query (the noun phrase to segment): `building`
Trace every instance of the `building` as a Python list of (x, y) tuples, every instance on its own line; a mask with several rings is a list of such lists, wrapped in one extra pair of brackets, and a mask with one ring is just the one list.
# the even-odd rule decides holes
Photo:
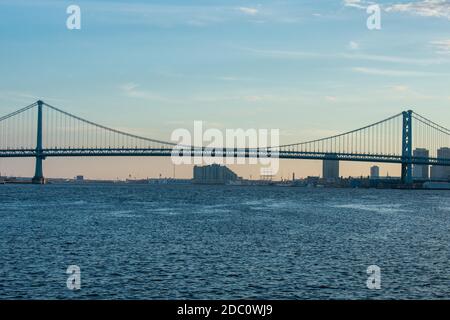
[[(450, 180), (450, 167), (448, 166), (432, 166), (431, 169), (431, 179), (434, 180), (438, 180), (445, 181)], [(445, 147), (437, 150), (437, 158), (440, 159), (450, 159), (450, 148)]]
[[(418, 179), (428, 180), (429, 178), (429, 165), (413, 165), (413, 178)], [(429, 157), (429, 150), (422, 148), (418, 148), (414, 150), (413, 151), (413, 157), (415, 158), (419, 158), (428, 159)]]
[(440, 175), (441, 177), (440, 169), (443, 168), (438, 166), (432, 165), (430, 169), (430, 179), (433, 180), (440, 180)]
[(450, 180), (450, 167), (440, 166), (432, 166), (431, 169), (431, 180), (447, 181)]
[(370, 178), (373, 179), (379, 179), (380, 177), (380, 170), (379, 166), (372, 166), (370, 169)]
[(237, 175), (232, 171), (225, 166), (223, 166), (216, 164), (205, 166), (194, 166), (193, 173), (193, 183), (198, 184), (225, 184), (231, 181), (235, 181), (239, 179)]
[[(338, 180), (340, 176), (339, 173), (339, 161), (337, 160), (323, 160), (323, 179), (327, 180), (328, 181), (334, 181)], [(326, 157), (334, 157), (334, 155), (326, 155)]]

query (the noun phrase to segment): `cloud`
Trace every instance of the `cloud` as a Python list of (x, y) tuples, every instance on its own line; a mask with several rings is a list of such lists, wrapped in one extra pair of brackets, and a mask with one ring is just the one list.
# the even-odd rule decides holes
[[(251, 82), (262, 81), (261, 78), (252, 77), (248, 77), (229, 75), (222, 75), (214, 76), (210, 75), (194, 74), (181, 73), (177, 72), (165, 71), (160, 71), (158, 72), (152, 72), (155, 76), (164, 78), (180, 80), (187, 81), (196, 80), (211, 81), (232, 82), (236, 82), (240, 81), (245, 82)], [(123, 89), (125, 85), (122, 85)], [(134, 85), (136, 84), (131, 84)]]
[[(415, 1), (403, 2), (399, 3), (399, 1), (386, 5), (381, 6), (386, 12), (399, 13), (407, 13), (425, 17), (429, 17), (444, 18), (450, 19), (450, 0), (421, 0), (419, 1)], [(373, 1), (359, 0), (344, 0), (343, 3), (345, 7), (349, 7), (366, 10), (369, 5), (375, 4), (377, 3)]]
[(253, 53), (258, 55), (274, 57), (275, 58), (311, 58), (324, 57), (328, 55), (319, 53), (303, 51), (286, 50), (268, 49), (262, 49), (246, 48), (242, 48), (242, 50)]
[(417, 65), (426, 65), (439, 64), (444, 63), (449, 61), (440, 59), (431, 59), (411, 58), (399, 56), (387, 56), (383, 55), (363, 54), (349, 54), (341, 54), (340, 57), (352, 60), (362, 60), (379, 62), (408, 64)]
[(121, 84), (120, 88), (127, 93), (130, 93), (134, 91), (134, 89), (138, 88), (140, 86), (134, 83), (127, 83), (122, 85)]
[(367, 5), (364, 4), (366, 3), (360, 0), (344, 0), (343, 2), (344, 6), (348, 7), (352, 7), (360, 9), (366, 9)]
[(27, 92), (13, 91), (0, 91), (0, 99), (17, 101), (17, 102), (30, 104), (38, 100), (40, 97), (36, 95), (31, 94)]
[(335, 96), (326, 96), (325, 99), (329, 102), (335, 102), (337, 101), (337, 97)]
[[(388, 86), (387, 89), (389, 89), (382, 94), (384, 94), (391, 95), (391, 98), (410, 99), (430, 100), (437, 99), (441, 99), (441, 97), (422, 93), (415, 90), (414, 90), (408, 86), (404, 85), (395, 85), (393, 86)], [(392, 96), (392, 92), (393, 94), (394, 92), (394, 96)]]
[(404, 92), (409, 91), (409, 87), (404, 85), (395, 85), (390, 87), (393, 91), (398, 92)]
[(450, 39), (446, 40), (433, 41), (429, 43), (435, 48), (436, 52), (436, 53), (441, 54), (450, 55)]
[[(0, 100), (11, 101), (17, 102), (26, 105), (30, 104), (40, 99), (44, 99), (46, 102), (53, 103), (51, 102), (58, 103), (67, 103), (68, 101), (69, 100), (65, 99), (54, 97), (47, 95), (42, 96), (36, 95), (32, 93), (23, 91), (0, 91)], [(16, 106), (20, 108), (20, 105)]]
[(405, 70), (380, 69), (374, 68), (359, 67), (355, 67), (351, 69), (353, 70), (352, 71), (359, 73), (371, 75), (382, 76), (402, 77), (421, 76), (434, 76), (445, 75), (447, 74), (443, 74), (428, 72), (421, 72)]
[(360, 47), (358, 43), (354, 41), (350, 41), (349, 46), (348, 44), (349, 49), (354, 50), (358, 50)]
[(249, 15), (257, 15), (259, 12), (260, 11), (256, 8), (246, 7), (239, 7), (236, 9), (242, 13)]
[(370, 61), (400, 64), (422, 65), (423, 66), (446, 63), (450, 61), (446, 59), (430, 59), (412, 58), (397, 56), (390, 56), (356, 53), (321, 53), (304, 51), (286, 50), (269, 50), (261, 49), (243, 48), (241, 49), (259, 55), (282, 59), (342, 59), (353, 60)]
[(226, 81), (239, 81), (240, 79), (240, 78), (232, 76), (221, 76), (216, 78), (217, 80)]
[(422, 1), (410, 2), (406, 3), (396, 4), (390, 5), (384, 9), (388, 12), (395, 12), (408, 13), (426, 17), (432, 17), (445, 18), (450, 19), (450, 1), (446, 0), (424, 0)]
[(179, 103), (182, 102), (177, 100), (166, 98), (154, 93), (149, 91), (141, 90), (138, 88), (140, 87), (137, 83), (130, 82), (119, 86), (120, 90), (127, 96), (133, 98), (143, 99), (146, 100), (150, 100), (167, 103)]

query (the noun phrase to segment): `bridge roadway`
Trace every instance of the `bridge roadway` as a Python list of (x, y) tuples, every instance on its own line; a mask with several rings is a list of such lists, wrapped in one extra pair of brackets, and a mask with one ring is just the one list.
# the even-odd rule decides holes
[[(306, 152), (282, 150), (283, 151), (269, 151), (254, 149), (234, 149), (212, 148), (188, 148), (181, 150), (170, 148), (100, 148), (59, 149), (43, 149), (40, 154), (44, 159), (48, 157), (114, 157), (118, 156), (129, 157), (139, 156), (162, 157), (180, 156), (189, 157), (215, 157), (220, 158), (224, 157), (239, 158), (264, 158), (322, 160), (356, 161), (361, 162), (374, 162), (400, 164), (406, 161), (402, 156), (392, 155), (361, 154), (345, 153)], [(0, 158), (35, 158), (37, 155), (36, 149), (20, 149), (16, 150), (0, 150)], [(412, 157), (410, 163), (417, 165), (429, 165), (450, 166), (450, 159), (430, 158)]]

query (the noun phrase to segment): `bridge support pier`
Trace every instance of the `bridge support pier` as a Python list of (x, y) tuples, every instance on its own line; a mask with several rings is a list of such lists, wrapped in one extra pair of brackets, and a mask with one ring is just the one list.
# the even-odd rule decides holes
[(45, 183), (45, 179), (43, 175), (43, 171), (42, 162), (45, 158), (45, 156), (43, 156), (42, 143), (42, 113), (43, 101), (39, 100), (37, 103), (38, 108), (37, 127), (37, 134), (36, 155), (35, 174), (32, 179), (32, 183), (35, 184), (43, 184)]
[(401, 175), (402, 183), (408, 186), (412, 186), (413, 182), (412, 167), (412, 147), (413, 149), (412, 142), (412, 111), (411, 110), (403, 112), (403, 121), (402, 144), (402, 162)]
[(36, 157), (35, 170), (35, 174), (33, 178), (32, 179), (32, 183), (35, 184), (45, 184), (45, 179), (43, 175), (43, 173), (42, 162), (44, 158), (40, 156), (38, 156)]

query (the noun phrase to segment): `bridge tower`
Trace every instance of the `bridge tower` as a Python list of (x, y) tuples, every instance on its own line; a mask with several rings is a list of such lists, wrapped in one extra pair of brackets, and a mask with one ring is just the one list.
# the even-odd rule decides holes
[(403, 120), (402, 143), (402, 164), (401, 175), (402, 183), (408, 185), (412, 185), (413, 181), (412, 170), (412, 147), (413, 149), (412, 142), (412, 110), (407, 111), (403, 112)]
[(42, 161), (46, 158), (43, 156), (42, 139), (42, 117), (43, 101), (39, 100), (38, 102), (37, 100), (38, 115), (37, 120), (37, 136), (36, 153), (35, 174), (33, 178), (32, 179), (32, 183), (35, 184), (43, 184), (45, 183), (45, 179), (43, 175)]

